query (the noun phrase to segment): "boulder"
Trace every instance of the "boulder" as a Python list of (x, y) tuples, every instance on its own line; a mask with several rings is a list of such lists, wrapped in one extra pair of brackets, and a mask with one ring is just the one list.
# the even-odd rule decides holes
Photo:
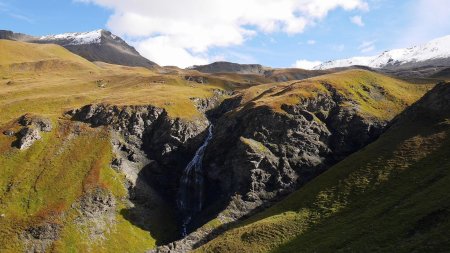
[(8, 129), (8, 130), (3, 131), (3, 134), (7, 136), (11, 137), (15, 135), (15, 132), (12, 130)]
[(41, 252), (46, 252), (51, 246), (53, 242), (57, 240), (60, 236), (61, 226), (57, 224), (53, 223), (46, 223), (34, 226), (33, 226), (26, 229), (22, 234), (21, 238), (23, 242), (25, 247), (24, 252), (30, 253)]
[(20, 136), (21, 136), (19, 140), (19, 149), (23, 150), (27, 149), (32, 146), (34, 142), (40, 139), (41, 139), (40, 133), (38, 129), (33, 127), (24, 127), (20, 132)]
[(34, 126), (40, 130), (40, 131), (47, 132), (51, 132), (52, 128), (52, 123), (50, 119), (43, 117), (27, 114), (25, 115), (23, 115), (19, 120), (19, 124), (21, 124), (23, 126)]

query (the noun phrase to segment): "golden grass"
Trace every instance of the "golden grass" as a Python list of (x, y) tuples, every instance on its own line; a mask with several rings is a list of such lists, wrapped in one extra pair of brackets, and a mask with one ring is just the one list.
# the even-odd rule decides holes
[(243, 96), (242, 105), (251, 102), (253, 106), (270, 106), (274, 111), (283, 112), (281, 108), (282, 104), (293, 105), (298, 104), (302, 99), (315, 97), (319, 94), (323, 94), (332, 95), (329, 86), (345, 99), (340, 106), (351, 106), (356, 108), (363, 116), (372, 117), (389, 120), (418, 99), (432, 86), (430, 85), (418, 85), (410, 83), (365, 70), (349, 70), (325, 75), (299, 81), (293, 81), (275, 84), (265, 84), (251, 87), (242, 92)]
[(72, 54), (71, 52), (60, 46), (51, 44), (38, 44), (19, 42), (7, 40), (0, 40), (0, 50), (2, 53), (0, 59), (0, 65), (8, 65), (21, 63), (38, 62), (51, 60), (68, 61), (76, 63), (85, 67), (95, 69), (95, 65), (94, 64), (79, 56)]
[[(63, 48), (55, 45), (42, 45), (8, 41), (0, 41), (0, 46), (6, 54), (1, 56), (0, 65), (0, 125), (28, 112), (56, 117), (60, 115), (66, 110), (75, 108), (92, 103), (105, 103), (117, 105), (152, 105), (166, 109), (170, 116), (190, 119), (201, 116), (189, 98), (194, 97), (206, 98), (212, 96), (212, 90), (227, 88), (225, 81), (217, 78), (212, 83), (204, 85), (186, 81), (182, 75), (160, 74), (158, 70), (150, 70), (142, 68), (119, 66), (103, 63), (91, 63), (69, 52)], [(103, 87), (99, 87), (97, 80), (102, 80)], [(65, 68), (68, 66), (77, 66), (77, 68)]]
[[(201, 116), (189, 98), (194, 97), (206, 98), (213, 95), (213, 90), (227, 88), (223, 80), (205, 85), (185, 81), (184, 76), (179, 74), (161, 74), (158, 69), (152, 70), (99, 63), (91, 63), (56, 45), (40, 45), (9, 41), (0, 41), (0, 48), (3, 53), (0, 57), (0, 130), (12, 129), (17, 132), (21, 127), (15, 121), (26, 113), (49, 117), (55, 126), (51, 133), (43, 133), (43, 139), (38, 141), (28, 150), (21, 151), (11, 145), (17, 139), (0, 134), (0, 214), (4, 214), (6, 218), (0, 218), (0, 252), (23, 252), (23, 243), (20, 238), (20, 233), (28, 227), (44, 222), (55, 222), (64, 225), (61, 237), (53, 246), (56, 252), (109, 252), (114, 250), (122, 252), (142, 252), (146, 249), (153, 248), (159, 239), (163, 240), (175, 235), (175, 220), (170, 210), (162, 203), (153, 203), (159, 207), (152, 211), (154, 217), (149, 223), (155, 231), (146, 231), (129, 222), (121, 213), (128, 208), (123, 201), (127, 193), (124, 184), (124, 175), (118, 173), (109, 168), (112, 157), (109, 132), (102, 128), (93, 129), (81, 124), (81, 135), (74, 133), (74, 123), (62, 118), (63, 112), (92, 103), (103, 103), (115, 105), (152, 105), (166, 109), (170, 116), (190, 120)], [(98, 187), (106, 189), (114, 195), (118, 204), (115, 224), (110, 224), (109, 231), (101, 241), (92, 241), (75, 223), (75, 212), (70, 206), (86, 192)]]

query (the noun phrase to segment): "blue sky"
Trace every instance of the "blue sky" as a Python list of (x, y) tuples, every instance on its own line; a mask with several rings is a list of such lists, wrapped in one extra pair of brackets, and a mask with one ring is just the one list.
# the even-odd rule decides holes
[[(321, 61), (365, 55), (374, 55), (388, 49), (411, 46), (442, 36), (450, 34), (450, 18), (446, 12), (450, 9), (450, 0), (329, 0), (325, 5), (323, 0), (245, 0), (235, 1), (210, 0), (203, 2), (199, 0), (185, 0), (181, 6), (174, 0), (159, 1), (151, 0), (42, 0), (38, 1), (22, 0), (0, 0), (0, 28), (35, 35), (42, 35), (93, 30), (101, 28), (110, 30), (124, 38), (146, 57), (163, 65), (177, 65), (183, 67), (195, 64), (201, 64), (217, 60), (224, 60), (245, 63), (257, 63), (274, 67), (291, 67), (300, 59), (303, 65), (309, 61)], [(222, 2), (230, 2), (228, 7)]]

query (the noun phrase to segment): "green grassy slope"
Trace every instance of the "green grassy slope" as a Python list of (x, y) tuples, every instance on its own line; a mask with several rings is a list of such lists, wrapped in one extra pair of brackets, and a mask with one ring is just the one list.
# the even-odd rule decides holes
[[(201, 116), (190, 99), (192, 97), (206, 98), (212, 96), (213, 90), (226, 88), (222, 79), (204, 85), (188, 82), (179, 74), (162, 74), (155, 70), (118, 66), (101, 63), (94, 64), (79, 57), (56, 45), (42, 45), (0, 40), (0, 134), (0, 252), (21, 252), (26, 248), (22, 235), (25, 229), (49, 223), (62, 225), (59, 237), (48, 251), (59, 252), (142, 252), (177, 236), (174, 213), (165, 203), (153, 203), (152, 219), (147, 222), (152, 231), (145, 231), (126, 219), (127, 205), (125, 176), (111, 169), (110, 164), (113, 156), (109, 132), (101, 128), (94, 129), (83, 124), (79, 125), (66, 119), (62, 116), (65, 111), (93, 103), (104, 103), (118, 105), (152, 105), (165, 108), (170, 116), (190, 120)], [(115, 221), (108, 225), (106, 233), (100, 238), (92, 238), (89, 227), (80, 226), (73, 204), (79, 202), (82, 197), (95, 189), (102, 189), (112, 193), (116, 201)], [(37, 140), (29, 150), (19, 150), (12, 144), (18, 138), (5, 136), (2, 131), (9, 130), (19, 131), (18, 118), (27, 113), (47, 117), (53, 122), (54, 127), (51, 133), (42, 133), (42, 140)], [(101, 88), (98, 84), (99, 80), (107, 85)]]
[[(174, 236), (176, 228), (173, 212), (163, 203), (156, 203), (153, 217), (149, 224), (151, 231), (145, 231), (132, 224), (122, 215), (125, 211), (126, 193), (124, 176), (110, 168), (112, 155), (109, 132), (102, 128), (93, 129), (83, 124), (79, 125), (62, 117), (64, 112), (91, 103), (104, 103), (118, 105), (152, 105), (165, 108), (170, 116), (190, 120), (202, 116), (196, 109), (190, 98), (195, 97), (205, 98), (212, 96), (214, 89), (241, 89), (265, 81), (257, 79), (247, 82), (248, 76), (205, 76), (210, 81), (206, 84), (185, 81), (185, 76), (200, 73), (182, 71), (166, 73), (147, 69), (118, 66), (102, 63), (91, 63), (56, 45), (40, 45), (0, 40), (0, 137), (0, 252), (21, 252), (25, 247), (20, 235), (25, 229), (46, 223), (60, 224), (62, 228), (60, 236), (48, 251), (59, 252), (142, 252)], [(383, 109), (383, 101), (373, 100), (369, 93), (360, 87), (363, 83), (382, 80), (389, 94), (395, 94), (398, 103), (388, 104), (389, 108), (396, 109), (387, 116), (392, 117), (400, 107), (413, 102), (424, 92), (425, 87), (417, 87), (380, 76), (375, 76), (369, 72), (350, 72), (327, 78), (343, 80), (341, 92), (345, 92), (350, 85), (356, 85), (349, 92), (357, 91), (356, 96), (361, 98), (361, 104), (372, 110)], [(92, 238), (88, 227), (79, 226), (73, 204), (78, 202), (84, 195), (96, 189), (101, 189), (112, 193), (117, 202), (115, 222), (107, 227), (108, 232), (101, 238)], [(17, 139), (2, 134), (3, 130), (11, 129), (17, 132), (22, 127), (17, 124), (17, 119), (26, 113), (30, 113), (49, 118), (55, 126), (51, 133), (42, 133), (43, 139), (38, 141), (28, 150), (20, 151), (11, 144)], [(269, 84), (249, 89), (245, 94), (258, 96), (258, 89), (275, 86), (274, 96), (262, 97), (255, 102), (273, 104), (275, 109), (282, 102), (297, 102), (311, 82), (317, 91), (322, 89), (319, 81), (312, 79), (308, 81), (273, 85)], [(104, 87), (97, 85), (100, 79)]]
[(434, 95), (416, 105), (400, 118), (380, 139), (358, 152), (352, 155), (271, 208), (236, 225), (230, 230), (197, 250), (199, 252), (446, 252), (450, 251), (450, 171), (450, 84), (446, 84), (433, 91)]
[[(108, 252), (112, 249), (122, 252), (142, 252), (146, 249), (154, 247), (157, 239), (163, 240), (169, 238), (175, 232), (174, 220), (170, 210), (162, 203), (158, 203), (159, 210), (155, 211), (155, 221), (152, 225), (162, 237), (156, 238), (150, 233), (135, 226), (121, 215), (116, 215), (115, 223), (109, 224), (108, 231), (104, 238), (93, 239), (89, 237), (89, 228), (77, 226), (76, 212), (71, 205), (76, 202), (85, 194), (96, 189), (104, 189), (112, 193), (118, 203), (116, 207), (117, 214), (126, 208), (123, 200), (126, 195), (124, 176), (110, 168), (110, 163), (112, 156), (109, 134), (106, 129), (92, 129), (84, 125), (78, 126), (69, 121), (60, 120), (57, 124), (56, 129), (49, 133), (43, 135), (43, 139), (35, 143), (29, 150), (23, 151), (10, 147), (14, 138), (10, 138), (0, 135), (0, 162), (1, 166), (0, 181), (0, 212), (3, 216), (0, 220), (0, 252), (21, 252), (25, 250), (21, 234), (25, 229), (45, 223), (56, 223), (62, 226), (60, 237), (53, 246), (53, 252)], [(15, 125), (8, 125), (9, 129), (19, 127)]]

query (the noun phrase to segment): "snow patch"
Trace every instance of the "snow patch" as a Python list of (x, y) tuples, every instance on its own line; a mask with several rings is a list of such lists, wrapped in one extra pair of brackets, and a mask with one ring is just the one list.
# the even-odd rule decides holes
[(102, 30), (98, 30), (89, 32), (73, 33), (66, 33), (62, 34), (54, 35), (43, 36), (38, 39), (43, 40), (58, 40), (60, 41), (63, 40), (68, 42), (64, 44), (66, 45), (76, 45), (93, 44), (97, 44), (101, 43)]

